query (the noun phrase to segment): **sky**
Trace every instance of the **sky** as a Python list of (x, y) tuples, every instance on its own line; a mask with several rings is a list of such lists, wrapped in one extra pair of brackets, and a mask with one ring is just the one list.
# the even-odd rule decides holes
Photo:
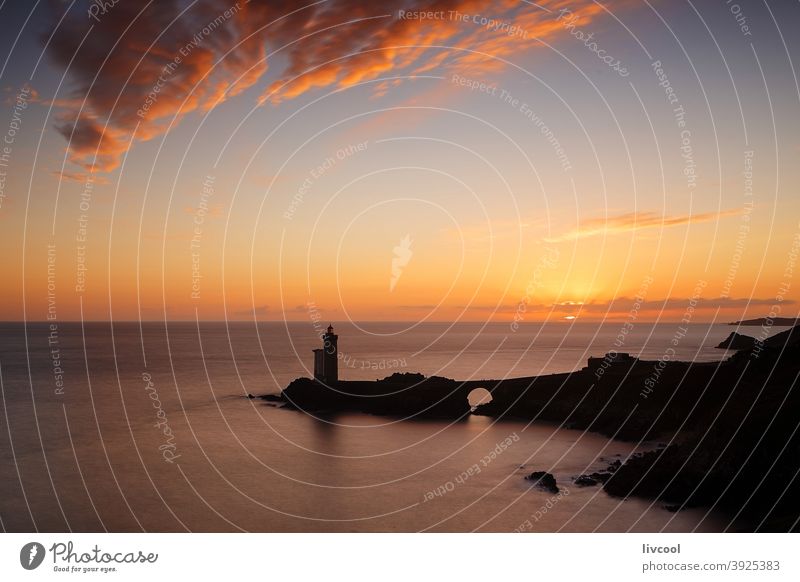
[(455, 321), (629, 320), (721, 322), (765, 315), (797, 316), (800, 291), (796, 262), (800, 238), (800, 92), (797, 79), (799, 3), (753, 1), (487, 1), (381, 2), (325, 0), (313, 3), (213, 0), (146, 2), (11, 1), (1, 3), (0, 238), (5, 255), (0, 320), (308, 320), (316, 313), (326, 320)]

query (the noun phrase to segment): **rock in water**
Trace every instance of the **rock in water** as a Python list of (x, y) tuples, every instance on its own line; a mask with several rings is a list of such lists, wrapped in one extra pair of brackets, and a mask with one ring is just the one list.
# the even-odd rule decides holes
[(556, 481), (553, 475), (544, 471), (534, 471), (525, 478), (530, 481), (534, 481), (536, 486), (537, 486), (552, 493), (558, 493), (559, 489), (557, 486)]
[(581, 475), (574, 480), (575, 484), (582, 487), (591, 486), (596, 486), (599, 482), (595, 478), (589, 475)]
[(756, 343), (756, 339), (750, 336), (739, 334), (735, 332), (731, 332), (727, 338), (715, 347), (720, 349), (743, 350), (752, 349)]
[(612, 476), (611, 472), (604, 471), (602, 472), (595, 472), (589, 475), (589, 477), (595, 480), (600, 483), (605, 483), (609, 481)]

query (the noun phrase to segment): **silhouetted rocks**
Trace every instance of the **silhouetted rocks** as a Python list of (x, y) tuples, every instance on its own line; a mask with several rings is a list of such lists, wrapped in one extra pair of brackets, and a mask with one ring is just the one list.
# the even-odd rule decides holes
[[(734, 333), (728, 338), (733, 346), (752, 341), (722, 362), (643, 361), (636, 358), (593, 358), (592, 366), (569, 373), (500, 380), (464, 381), (399, 373), (375, 382), (340, 381), (331, 387), (303, 377), (290, 383), (279, 399), (301, 410), (355, 410), (378, 414), (464, 418), (471, 412), (466, 396), (476, 387), (490, 390), (493, 401), (476, 406), (473, 415), (555, 422), (625, 440), (670, 442), (674, 444), (612, 463), (607, 469), (577, 478), (603, 483), (604, 491), (617, 496), (642, 496), (681, 507), (706, 506), (738, 515), (743, 529), (777, 531), (799, 530), (800, 517), (800, 415), (800, 391), (796, 385), (800, 372), (800, 325), (761, 341)], [(527, 477), (549, 491), (558, 492), (553, 475), (538, 470)]]
[(595, 486), (599, 484), (599, 481), (593, 477), (589, 475), (581, 475), (574, 480), (574, 484), (582, 487)]
[(773, 349), (796, 348), (800, 347), (800, 326), (796, 326), (775, 335), (765, 340), (763, 344)]
[[(284, 400), (281, 394), (267, 394), (259, 397), (263, 400), (273, 403), (284, 403)], [(248, 395), (249, 398), (252, 398), (252, 395)]]
[(592, 476), (599, 481), (603, 483), (605, 483), (611, 478), (612, 474), (611, 472), (601, 471), (602, 472), (598, 472), (592, 473)]
[(714, 347), (721, 349), (740, 350), (749, 350), (756, 346), (756, 339), (752, 337), (735, 332), (731, 332), (727, 338)]
[(796, 318), (788, 318), (784, 317), (768, 318), (763, 317), (759, 318), (738, 321), (729, 323), (728, 325), (734, 326), (765, 326), (792, 327), (800, 324), (800, 319)]
[(281, 392), (281, 398), (289, 406), (299, 410), (316, 412), (325, 411), (358, 411), (373, 414), (414, 417), (466, 418), (471, 410), (467, 397), (470, 389), (466, 389), (462, 383), (442, 377), (428, 377), (414, 373), (395, 373), (388, 377), (375, 381), (339, 381), (331, 385), (307, 378), (300, 378), (293, 381)]
[(620, 468), (622, 464), (620, 460), (615, 460), (604, 470), (578, 476), (574, 481), (575, 484), (582, 487), (594, 486), (605, 483), (613, 476), (611, 475)]
[(524, 479), (534, 482), (534, 485), (544, 490), (554, 493), (558, 493), (559, 491), (556, 481), (553, 475), (544, 471), (534, 471)]
[(718, 375), (705, 385), (697, 385), (706, 393), (695, 412), (686, 414), (685, 427), (674, 432), (674, 443), (665, 448), (632, 456), (604, 484), (604, 491), (620, 497), (635, 496), (656, 499), (677, 507), (711, 507), (739, 518), (736, 528), (748, 531), (797, 531), (800, 518), (800, 436), (800, 393), (796, 380), (800, 372), (800, 351), (797, 346), (798, 327), (767, 340), (752, 350), (741, 351), (719, 366)]

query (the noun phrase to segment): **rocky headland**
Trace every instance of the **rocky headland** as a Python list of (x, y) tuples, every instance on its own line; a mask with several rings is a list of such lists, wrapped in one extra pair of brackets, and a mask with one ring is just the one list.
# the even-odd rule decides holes
[(721, 349), (738, 350), (749, 350), (755, 347), (757, 342), (756, 338), (735, 332), (731, 332), (727, 338), (714, 347)]
[(728, 325), (735, 326), (766, 326), (789, 327), (800, 325), (800, 318), (780, 317), (764, 317), (760, 318), (748, 319), (729, 323)]
[[(603, 358), (591, 358), (586, 368), (570, 373), (501, 380), (463, 381), (400, 372), (375, 382), (339, 381), (333, 387), (305, 377), (294, 381), (273, 399), (300, 410), (325, 412), (347, 410), (414, 418), (425, 417), (465, 418), (470, 414), (555, 422), (571, 428), (594, 431), (615, 439), (668, 442), (668, 446), (631, 457), (602, 471), (578, 477), (576, 484), (583, 486), (601, 485), (610, 495), (637, 496), (661, 500), (677, 509), (696, 506), (712, 507), (737, 518), (738, 528), (762, 531), (797, 531), (800, 509), (800, 391), (796, 390), (800, 369), (800, 325), (766, 340), (743, 347), (723, 362), (697, 363), (664, 360), (645, 361), (622, 354), (609, 354)], [(492, 401), (471, 409), (466, 396), (479, 386), (491, 391)], [(748, 341), (733, 337), (736, 347)], [(547, 487), (539, 474), (534, 480)]]

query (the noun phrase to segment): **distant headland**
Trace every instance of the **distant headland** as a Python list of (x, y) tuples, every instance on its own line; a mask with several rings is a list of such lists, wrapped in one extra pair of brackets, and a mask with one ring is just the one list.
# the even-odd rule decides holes
[(765, 325), (781, 327), (792, 327), (800, 325), (800, 318), (793, 318), (779, 317), (773, 318), (764, 317), (752, 319), (742, 320), (729, 323), (727, 325), (736, 326), (761, 326)]
[[(315, 378), (297, 378), (279, 394), (261, 397), (286, 408), (318, 413), (349, 411), (398, 416), (411, 420), (432, 417), (466, 420), (470, 414), (560, 423), (564, 427), (597, 432), (616, 439), (666, 443), (657, 450), (636, 455), (591, 475), (575, 475), (575, 485), (601, 484), (607, 493), (623, 497), (632, 495), (658, 499), (677, 509), (695, 506), (715, 507), (745, 520), (744, 530), (797, 531), (800, 520), (800, 413), (800, 325), (738, 350), (725, 361), (700, 363), (675, 361), (664, 358), (649, 362), (621, 352), (588, 359), (587, 366), (574, 372), (512, 379), (459, 380), (413, 373), (396, 373), (376, 382), (339, 380), (337, 366), (338, 339), (331, 325), (323, 337), (323, 347), (314, 351)], [(469, 394), (480, 387), (488, 391), (492, 401), (470, 406)]]

